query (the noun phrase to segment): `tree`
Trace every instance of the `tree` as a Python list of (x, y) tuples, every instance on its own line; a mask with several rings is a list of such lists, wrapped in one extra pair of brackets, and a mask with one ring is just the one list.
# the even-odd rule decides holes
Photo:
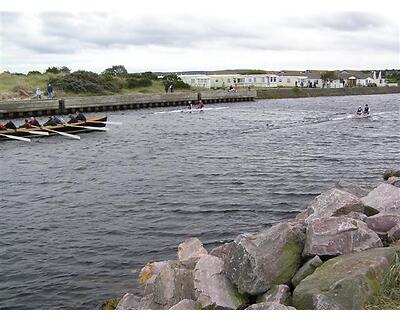
[(323, 82), (323, 87), (324, 87), (330, 82), (336, 79), (337, 79), (336, 73), (333, 71), (327, 71), (322, 73), (321, 74), (321, 78)]
[(121, 76), (126, 76), (128, 73), (126, 68), (122, 65), (116, 65), (106, 69), (101, 73), (104, 75)]

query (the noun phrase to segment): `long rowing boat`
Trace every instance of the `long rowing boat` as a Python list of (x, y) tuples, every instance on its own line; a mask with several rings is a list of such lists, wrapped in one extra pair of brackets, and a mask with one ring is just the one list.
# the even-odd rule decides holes
[[(23, 128), (17, 129), (16, 130), (10, 129), (0, 130), (0, 140), (8, 140), (12, 139), (12, 137), (33, 138), (56, 135), (62, 133), (68, 134), (75, 133), (82, 133), (86, 132), (99, 131), (99, 128), (103, 128), (106, 126), (107, 116), (97, 116), (99, 117), (89, 118), (85, 121), (81, 121), (70, 125), (63, 125), (63, 124), (52, 126), (40, 127), (36, 127), (27, 129)], [(47, 132), (47, 136), (40, 133)], [(94, 127), (93, 129), (90, 127)], [(11, 138), (8, 136), (12, 136)]]

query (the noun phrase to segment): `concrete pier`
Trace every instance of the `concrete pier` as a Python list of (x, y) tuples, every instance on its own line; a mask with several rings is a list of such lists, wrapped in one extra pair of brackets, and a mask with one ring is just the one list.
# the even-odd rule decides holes
[(21, 100), (0, 102), (0, 118), (5, 118), (9, 117), (16, 118), (21, 117), (50, 115), (55, 114), (66, 114), (74, 112), (78, 110), (82, 112), (97, 112), (157, 107), (186, 106), (190, 100), (194, 105), (200, 98), (205, 104), (218, 103), (229, 103), (247, 101), (254, 101), (256, 97), (256, 91), (246, 91), (240, 92), (232, 92), (216, 91), (180, 93), (133, 95), (76, 97), (60, 99), (42, 100)]

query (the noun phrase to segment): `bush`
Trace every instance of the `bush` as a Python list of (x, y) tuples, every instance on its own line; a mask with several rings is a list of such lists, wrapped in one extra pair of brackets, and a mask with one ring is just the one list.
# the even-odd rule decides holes
[(29, 76), (30, 75), (41, 75), (41, 72), (39, 71), (30, 71), (26, 74)]
[(104, 94), (110, 92), (119, 92), (121, 88), (121, 84), (117, 81), (112, 78), (102, 77), (95, 73), (86, 71), (81, 70), (56, 78), (50, 79), (50, 84), (51, 82), (54, 88), (63, 90), (68, 92), (79, 93), (89, 93)]
[(132, 77), (127, 80), (127, 87), (131, 89), (133, 88), (146, 87), (152, 86), (152, 82), (150, 79), (144, 78), (134, 78)]

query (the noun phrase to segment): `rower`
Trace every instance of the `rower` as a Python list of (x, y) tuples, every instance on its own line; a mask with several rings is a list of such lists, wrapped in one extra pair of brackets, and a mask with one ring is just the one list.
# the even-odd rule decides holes
[(56, 125), (55, 120), (54, 122), (53, 116), (49, 116), (48, 118), (49, 120), (42, 125), (45, 126), (52, 126)]
[(24, 124), (20, 125), (19, 128), (23, 128), (27, 129), (32, 128), (32, 126), (29, 122), (28, 119), (25, 119), (24, 122)]
[(199, 100), (198, 105), (197, 103), (197, 108), (200, 109), (202, 109), (204, 106), (204, 102), (203, 104), (202, 100)]
[(40, 127), (40, 124), (34, 116), (32, 116), (30, 121), (29, 122), (30, 125), (36, 127), (34, 126), (39, 127)]
[(365, 104), (364, 110), (363, 113), (365, 114), (369, 114), (370, 110), (369, 112), (369, 108), (368, 104)]
[(188, 101), (188, 104), (187, 109), (192, 109), (192, 105), (191, 101)]
[(361, 115), (363, 111), (362, 107), (360, 106), (359, 106), (356, 112), (358, 115)]
[(70, 120), (66, 123), (70, 124), (77, 123), (78, 121), (75, 116), (74, 117), (71, 113), (69, 116)]
[(0, 125), (0, 130), (5, 130), (6, 129), (5, 124), (4, 126), (1, 122)]
[(9, 121), (6, 123), (5, 128), (9, 129), (13, 129), (16, 130), (17, 128), (13, 122), (12, 122), (10, 118)]
[(80, 110), (77, 110), (76, 113), (76, 120), (81, 121), (82, 121), (86, 122), (86, 118), (83, 114), (78, 111)]

